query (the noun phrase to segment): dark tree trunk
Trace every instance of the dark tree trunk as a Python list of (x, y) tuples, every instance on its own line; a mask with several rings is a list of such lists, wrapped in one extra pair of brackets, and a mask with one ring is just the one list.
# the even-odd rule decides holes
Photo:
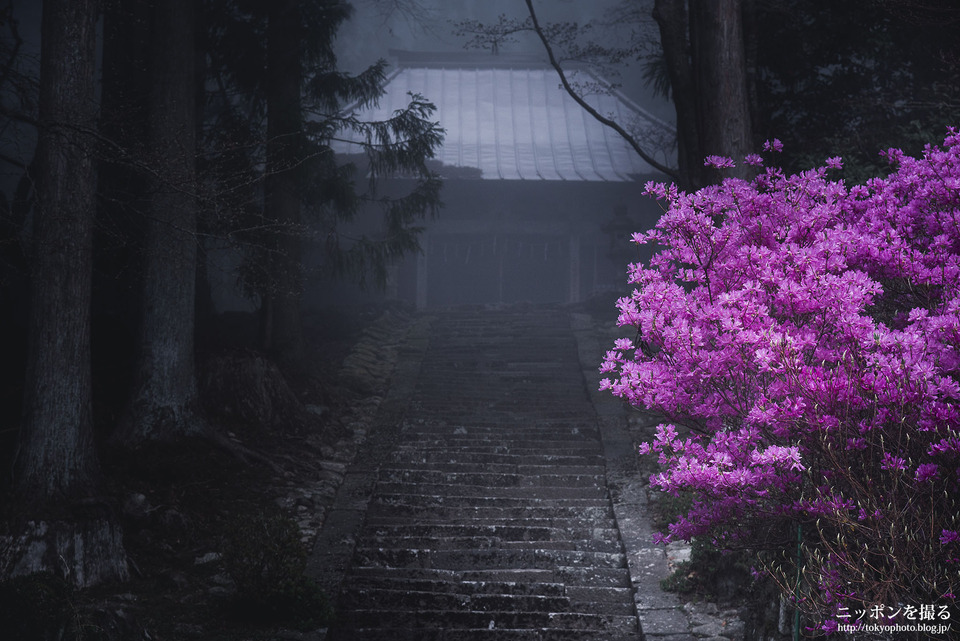
[(702, 169), (703, 155), (700, 148), (699, 120), (697, 113), (697, 92), (694, 82), (688, 38), (689, 23), (685, 0), (655, 0), (653, 15), (658, 25), (669, 77), (676, 116), (678, 144), (678, 169), (682, 178), (681, 187), (690, 191), (703, 185)]
[[(655, 0), (653, 15), (658, 24), (677, 117), (679, 169), (687, 184), (680, 184), (685, 189), (695, 189), (718, 180), (725, 175), (748, 177), (751, 169), (742, 161), (745, 155), (754, 151), (750, 99), (748, 91), (748, 62), (745, 49), (742, 0)], [(736, 169), (720, 172), (705, 168), (703, 162), (706, 155), (730, 156), (737, 164)]]
[(143, 0), (103, 0), (103, 51), (100, 132), (109, 142), (99, 174), (101, 189), (104, 194), (110, 220), (107, 225), (111, 227), (122, 225), (129, 245), (130, 228), (140, 221), (144, 210), (143, 196), (145, 189), (142, 172), (133, 164), (145, 154), (150, 100), (149, 50), (152, 17), (149, 3)]
[[(203, 239), (210, 228), (203, 228), (204, 218), (202, 209), (198, 207), (197, 214), (198, 235), (197, 240), (196, 298), (195, 307), (195, 341), (200, 349), (214, 341), (216, 308), (209, 276), (208, 248)], [(203, 143), (203, 129), (206, 103), (205, 86), (207, 75), (207, 49), (210, 45), (205, 38), (206, 27), (199, 11), (196, 15), (194, 49), (194, 72), (195, 92), (194, 110), (195, 137), (199, 156)], [(212, 200), (212, 194), (208, 191), (200, 195), (201, 202), (205, 199)], [(202, 190), (203, 181), (198, 179), (198, 190)]]
[[(43, 8), (39, 115), (40, 125), (37, 156), (39, 205), (34, 222), (30, 334), (20, 450), (16, 464), (15, 489), (17, 496), (39, 519), (59, 502), (82, 503), (96, 493), (99, 468), (92, 435), (90, 348), (90, 315), (92, 264), (92, 228), (96, 179), (93, 144), (96, 119), (94, 84), (97, 0), (45, 0)], [(79, 518), (75, 521), (31, 522), (13, 549), (6, 551), (2, 562), (7, 571), (19, 573), (41, 570), (65, 570), (73, 582), (82, 585), (126, 577), (126, 560), (118, 527), (105, 518)]]
[(94, 55), (96, 2), (92, 0), (51, 0), (44, 4), (42, 47), (40, 112), (41, 127), (38, 141), (39, 205), (34, 222), (32, 283), (28, 367), (18, 485), (21, 492), (43, 498), (85, 492), (95, 481), (97, 462), (92, 439), (90, 360), (90, 316), (92, 237), (95, 173), (92, 143), (95, 124), (94, 97)]
[(147, 441), (170, 440), (203, 431), (198, 412), (194, 349), (197, 255), (196, 222), (196, 179), (195, 29), (194, 0), (163, 0), (155, 4), (151, 54), (152, 75), (147, 157), (155, 170), (149, 179), (150, 202), (145, 224), (140, 328), (134, 389), (130, 405), (115, 437), (129, 447)]
[(745, 64), (745, 72), (747, 87), (748, 105), (751, 127), (751, 135), (756, 136), (757, 133), (763, 129), (763, 111), (760, 105), (758, 82), (758, 70), (760, 65), (758, 11), (758, 0), (743, 0), (742, 17)]
[(299, 164), (302, 159), (302, 123), (301, 100), (302, 65), (301, 57), (302, 27), (299, 0), (274, 0), (269, 4), (267, 43), (267, 141), (266, 150), (265, 215), (276, 227), (269, 253), (271, 282), (267, 285), (262, 305), (262, 336), (265, 348), (282, 362), (294, 363), (302, 358), (304, 343), (300, 311), (300, 300), (302, 285), (301, 246), (300, 175)]
[[(698, 130), (700, 134), (701, 150), (704, 155), (718, 155), (732, 158), (738, 164), (735, 170), (725, 170), (723, 175), (749, 177), (751, 168), (742, 162), (745, 155), (754, 151), (749, 103), (741, 0), (725, 0), (721, 2), (692, 0), (691, 5), (691, 47), (698, 101)], [(721, 176), (716, 172), (709, 182), (714, 182)]]
[[(103, 145), (98, 170), (100, 196), (94, 233), (93, 334), (94, 372), (112, 372), (115, 383), (94, 389), (94, 408), (119, 408), (129, 396), (136, 351), (136, 329), (139, 323), (139, 291), (142, 274), (143, 222), (147, 207), (146, 176), (138, 166), (147, 148), (147, 126), (150, 95), (149, 42), (151, 19), (149, 4), (141, 0), (103, 0), (103, 36), (99, 132), (107, 144)], [(113, 415), (111, 428), (117, 420)]]

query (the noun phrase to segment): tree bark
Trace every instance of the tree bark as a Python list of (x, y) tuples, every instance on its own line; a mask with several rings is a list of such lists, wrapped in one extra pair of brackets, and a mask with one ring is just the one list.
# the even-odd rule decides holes
[[(745, 178), (751, 176), (751, 168), (743, 162), (743, 157), (753, 151), (753, 133), (744, 36), (742, 0), (655, 0), (653, 15), (658, 24), (677, 117), (678, 145), (678, 164), (685, 183), (680, 187), (690, 190), (718, 181), (724, 176), (734, 175)], [(731, 157), (737, 164), (735, 169), (721, 172), (703, 167), (703, 161), (708, 154)]]
[(21, 493), (44, 498), (74, 495), (92, 486), (98, 472), (92, 437), (90, 347), (90, 305), (95, 171), (91, 138), (95, 125), (94, 90), (95, 0), (49, 0), (43, 9), (40, 114), (41, 127), (38, 140), (39, 204), (34, 221), (31, 308), (25, 412), (19, 463), (18, 488)]
[(269, 4), (267, 42), (267, 130), (265, 196), (264, 206), (267, 219), (274, 225), (269, 261), (270, 282), (265, 288), (261, 309), (263, 346), (282, 362), (295, 363), (301, 359), (305, 343), (302, 331), (300, 301), (302, 286), (301, 243), (300, 173), (302, 126), (301, 97), (302, 68), (301, 51), (303, 25), (298, 0), (274, 0)]
[[(151, 16), (149, 4), (141, 0), (102, 0), (103, 28), (101, 91), (99, 129), (102, 139), (108, 142), (102, 146), (98, 165), (99, 199), (93, 242), (94, 246), (93, 319), (95, 366), (123, 373), (123, 388), (110, 391), (118, 400), (129, 397), (136, 350), (136, 335), (140, 314), (140, 283), (142, 276), (143, 222), (148, 206), (146, 176), (140, 167), (147, 145), (147, 131), (150, 99), (149, 60)], [(110, 335), (109, 343), (100, 347), (98, 337)]]
[[(92, 230), (96, 176), (92, 141), (96, 120), (94, 84), (97, 0), (45, 0), (43, 7), (38, 151), (38, 202), (33, 231), (32, 282), (28, 356), (20, 450), (16, 461), (14, 489), (18, 498), (34, 513), (41, 516), (58, 503), (80, 504), (97, 492), (99, 469), (92, 432), (90, 348), (90, 314), (92, 263)], [(41, 569), (64, 571), (79, 585), (126, 577), (126, 560), (118, 527), (106, 518), (88, 518), (84, 520), (29, 523), (20, 543), (4, 554), (3, 565), (6, 571), (25, 572)]]
[[(701, 152), (705, 155), (718, 155), (732, 158), (737, 164), (736, 169), (724, 171), (723, 175), (733, 175), (744, 178), (750, 177), (751, 168), (743, 162), (744, 156), (754, 151), (749, 102), (742, 16), (742, 0), (725, 0), (721, 2), (691, 0), (691, 46), (698, 101), (698, 130), (700, 134)], [(710, 170), (708, 177), (712, 183), (720, 178), (720, 174)]]
[(139, 341), (134, 388), (129, 407), (114, 439), (128, 447), (148, 441), (174, 440), (181, 437), (202, 432), (202, 422), (199, 417), (194, 349), (197, 257), (196, 220), (197, 213), (196, 186), (195, 21), (194, 0), (163, 0), (155, 3), (151, 53), (152, 70), (148, 135), (148, 157), (153, 171), (148, 179), (150, 198), (145, 224)]
[(687, 190), (697, 189), (705, 183), (702, 174), (703, 153), (700, 148), (699, 119), (697, 113), (697, 94), (690, 57), (688, 37), (689, 23), (685, 0), (655, 0), (653, 14), (660, 32), (661, 44), (666, 61), (676, 116), (678, 144), (678, 166), (681, 177), (680, 187)]

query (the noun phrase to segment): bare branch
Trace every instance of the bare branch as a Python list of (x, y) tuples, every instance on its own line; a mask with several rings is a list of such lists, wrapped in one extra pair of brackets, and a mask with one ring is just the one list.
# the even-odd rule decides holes
[(474, 18), (453, 23), (455, 36), (472, 36), (472, 38), (464, 44), (464, 49), (489, 49), (494, 55), (498, 54), (502, 45), (509, 43), (516, 42), (515, 34), (533, 30), (529, 19), (522, 21), (515, 19), (509, 18), (504, 14), (499, 14), (497, 23), (492, 25), (485, 24)]
[(624, 128), (614, 121), (602, 115), (581, 97), (570, 84), (563, 69), (555, 56), (549, 40), (540, 25), (531, 0), (525, 0), (532, 22), (534, 30), (539, 37), (547, 53), (551, 66), (555, 69), (559, 76), (563, 87), (571, 98), (594, 118), (601, 123), (617, 132), (637, 153), (640, 157), (653, 167), (677, 181), (681, 180), (679, 172), (657, 161), (641, 147), (634, 137), (629, 134)]
[(397, 16), (401, 17), (411, 28), (420, 29), (427, 33), (433, 33), (434, 29), (430, 25), (436, 20), (438, 13), (437, 9), (427, 6), (418, 0), (368, 0), (373, 6), (382, 19), (382, 24), (385, 25), (395, 20)]

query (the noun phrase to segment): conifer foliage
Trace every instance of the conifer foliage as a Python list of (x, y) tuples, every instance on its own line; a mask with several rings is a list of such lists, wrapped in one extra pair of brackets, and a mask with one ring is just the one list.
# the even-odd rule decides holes
[[(328, 274), (384, 283), (388, 261), (417, 248), (418, 221), (438, 211), (440, 180), (426, 165), (442, 141), (443, 130), (431, 119), (435, 107), (421, 96), (413, 95), (408, 106), (386, 121), (366, 122), (351, 116), (345, 107), (359, 108), (380, 98), (388, 66), (381, 60), (354, 76), (339, 70), (332, 42), (338, 28), (351, 14), (348, 4), (323, 0), (281, 3), (300, 15), (293, 21), (273, 4), (235, 0), (211, 0), (206, 3), (210, 59), (208, 82), (215, 89), (206, 106), (205, 157), (218, 194), (223, 194), (227, 214), (236, 216), (233, 236), (244, 252), (243, 281), (249, 293), (259, 298), (299, 290), (301, 275), (272, 259), (283, 242), (307, 236), (325, 248), (324, 266)], [(381, 207), (384, 216), (379, 233), (348, 236), (341, 231), (343, 223), (353, 220), (363, 204), (373, 201)], [(279, 57), (269, 58), (279, 41), (286, 49), (287, 60), (299, 64), (298, 78), (287, 79), (300, 87), (299, 105), (278, 102), (278, 76), (291, 74), (291, 63), (278, 67)], [(286, 192), (294, 190), (302, 211), (293, 217), (278, 215), (271, 188), (284, 174), (292, 179)], [(345, 132), (359, 133), (365, 142), (356, 146), (359, 163), (339, 164), (328, 147), (333, 138), (347, 138)], [(378, 178), (400, 174), (412, 179), (409, 192), (386, 198), (371, 187)], [(261, 187), (266, 189), (268, 203), (261, 209), (258, 198)], [(278, 116), (288, 120), (287, 125), (274, 129)], [(218, 207), (217, 223), (223, 225), (224, 209)]]
[[(1, 197), (3, 329), (17, 335), (30, 324), (26, 354), (13, 353), (3, 362), (3, 420), (12, 417), (13, 428), (0, 431), (3, 464), (14, 473), (0, 487), (25, 516), (0, 551), (0, 574), (38, 570), (61, 572), (78, 586), (127, 577), (126, 559), (118, 520), (98, 513), (66, 518), (102, 501), (101, 464), (105, 448), (138, 452), (162, 442), (177, 443), (198, 436), (225, 443), (202, 412), (195, 359), (197, 326), (212, 315), (206, 277), (208, 249), (226, 249), (242, 255), (242, 280), (262, 311), (261, 348), (277, 361), (292, 364), (304, 355), (299, 303), (304, 277), (302, 255), (312, 242), (332, 276), (354, 275), (384, 281), (388, 262), (417, 247), (417, 222), (439, 207), (439, 182), (426, 165), (443, 138), (429, 102), (413, 95), (409, 107), (385, 122), (363, 122), (344, 114), (345, 107), (378, 99), (387, 67), (382, 61), (355, 76), (339, 71), (333, 48), (335, 33), (351, 13), (348, 4), (333, 0), (53, 0), (44, 3), (40, 78), (29, 83), (18, 56), (22, 42), (13, 6), (0, 9), (0, 84), (4, 132), (31, 127), (39, 142), (34, 160), (13, 158), (6, 138), (0, 160), (24, 174), (13, 202)], [(340, 230), (373, 195), (376, 179), (397, 173), (410, 177), (408, 192), (379, 200), (385, 216), (378, 230), (347, 240)], [(362, 168), (334, 158), (329, 142), (345, 130), (364, 133)], [(106, 384), (95, 380), (94, 370), (123, 373)]]

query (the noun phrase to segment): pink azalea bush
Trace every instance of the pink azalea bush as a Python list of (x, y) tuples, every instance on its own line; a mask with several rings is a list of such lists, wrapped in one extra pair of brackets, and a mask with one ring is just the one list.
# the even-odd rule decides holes
[[(744, 160), (762, 172), (750, 182), (734, 178), (687, 195), (668, 185), (649, 183), (646, 191), (667, 203), (657, 228), (632, 240), (657, 248), (649, 263), (628, 266), (634, 293), (619, 300), (619, 325), (637, 328), (635, 339), (619, 339), (603, 360), (601, 386), (635, 406), (658, 411), (668, 419), (641, 451), (659, 454), (661, 471), (650, 482), (661, 491), (693, 495), (691, 510), (671, 525), (663, 540), (706, 536), (722, 545), (760, 551), (764, 569), (801, 608), (825, 623), (857, 607), (953, 603), (960, 586), (960, 325), (960, 134), (951, 129), (942, 147), (928, 146), (918, 159), (893, 149), (885, 153), (895, 168), (891, 175), (851, 187), (832, 177), (843, 165), (839, 157), (827, 159), (826, 166), (790, 176), (764, 165), (755, 153)], [(711, 157), (707, 162), (720, 168), (733, 161)], [(771, 141), (764, 150), (779, 152), (779, 141)]]

